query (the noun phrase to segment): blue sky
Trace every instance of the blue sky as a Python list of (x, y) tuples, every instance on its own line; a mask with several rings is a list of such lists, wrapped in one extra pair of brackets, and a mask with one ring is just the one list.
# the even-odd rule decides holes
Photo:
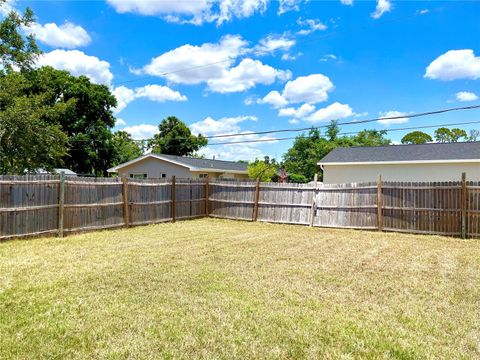
[[(34, 32), (44, 53), (38, 63), (89, 76), (93, 81), (109, 85), (119, 101), (117, 129), (125, 129), (138, 138), (149, 137), (163, 118), (172, 114), (186, 122), (195, 131), (209, 135), (326, 125), (329, 120), (349, 121), (392, 115), (406, 116), (399, 121), (341, 126), (344, 132), (357, 131), (367, 127), (381, 129), (480, 120), (480, 110), (467, 111), (422, 118), (408, 118), (408, 114), (443, 108), (477, 104), (480, 88), (480, 3), (472, 1), (373, 1), (229, 0), (167, 1), (110, 0), (105, 1), (53, 1), (9, 2), (11, 8), (21, 10), (30, 5), (37, 17), (37, 23), (29, 31)], [(202, 152), (223, 159), (253, 159), (267, 154), (280, 159), (291, 144), (291, 140), (268, 143), (210, 146)], [(405, 132), (399, 131), (388, 135), (398, 142)], [(227, 140), (265, 138), (256, 134)], [(480, 128), (480, 123), (463, 128)]]

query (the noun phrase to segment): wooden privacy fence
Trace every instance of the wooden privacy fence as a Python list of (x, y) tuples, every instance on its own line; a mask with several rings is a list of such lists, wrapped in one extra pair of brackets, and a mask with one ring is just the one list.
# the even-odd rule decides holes
[(313, 183), (309, 184), (288, 184), (196, 179), (156, 179), (148, 180), (51, 176), (0, 176), (0, 239), (31, 235), (56, 234), (61, 236), (65, 233), (147, 224), (208, 216), (229, 219), (295, 224), (323, 227), (364, 229), (469, 237), (480, 237), (480, 182), (467, 182), (465, 178), (456, 182), (407, 183), (403, 182), (377, 182), (357, 184), (326, 185)]
[(99, 178), (52, 176), (0, 176), (0, 239), (33, 235), (40, 235), (56, 233), (62, 236), (67, 233), (155, 223), (159, 222), (200, 217), (206, 216), (206, 182), (192, 179), (132, 180), (113, 178)]

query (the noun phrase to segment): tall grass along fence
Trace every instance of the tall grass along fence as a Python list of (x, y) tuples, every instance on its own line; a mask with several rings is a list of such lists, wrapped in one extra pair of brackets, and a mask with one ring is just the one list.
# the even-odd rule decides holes
[(355, 184), (325, 185), (316, 183), (306, 184), (288, 184), (196, 179), (169, 179), (141, 180), (110, 178), (92, 178), (53, 176), (0, 176), (0, 239), (32, 235), (55, 234), (62, 236), (66, 233), (139, 225), (209, 216), (219, 218), (292, 224), (323, 227), (348, 228), (427, 234), (436, 234), (463, 237), (480, 237), (480, 182), (467, 182), (464, 174), (460, 181), (419, 183), (407, 182), (378, 182)]

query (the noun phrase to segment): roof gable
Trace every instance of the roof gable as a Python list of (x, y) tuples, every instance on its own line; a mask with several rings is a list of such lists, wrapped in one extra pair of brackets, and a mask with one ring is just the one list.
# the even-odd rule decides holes
[(247, 173), (247, 164), (229, 161), (207, 159), (203, 159), (161, 154), (147, 154), (107, 170), (110, 172), (116, 172), (120, 169), (148, 158), (152, 158), (172, 163), (187, 168), (191, 171), (209, 171), (224, 172)]
[(346, 163), (350, 164), (355, 163), (364, 164), (362, 163), (417, 162), (439, 162), (443, 161), (450, 162), (455, 161), (478, 160), (480, 163), (480, 142), (459, 142), (457, 143), (433, 143), (414, 145), (393, 145), (373, 147), (362, 147), (336, 148), (319, 161), (319, 165), (337, 164)]

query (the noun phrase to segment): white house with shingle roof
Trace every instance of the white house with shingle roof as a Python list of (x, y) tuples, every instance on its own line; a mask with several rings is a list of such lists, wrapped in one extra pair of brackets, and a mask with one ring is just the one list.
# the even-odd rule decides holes
[(118, 173), (119, 177), (138, 178), (170, 178), (173, 176), (180, 178), (216, 178), (247, 179), (247, 164), (238, 162), (187, 157), (150, 153), (125, 163), (116, 166), (107, 170), (110, 173)]
[(480, 142), (459, 142), (457, 143), (433, 143), (414, 145), (395, 145), (372, 147), (361, 147), (337, 148), (333, 150), (317, 163), (323, 171), (323, 183), (329, 183), (375, 182), (381, 174), (383, 181), (429, 182), (460, 181), (462, 172), (466, 172), (467, 180), (480, 181)]

